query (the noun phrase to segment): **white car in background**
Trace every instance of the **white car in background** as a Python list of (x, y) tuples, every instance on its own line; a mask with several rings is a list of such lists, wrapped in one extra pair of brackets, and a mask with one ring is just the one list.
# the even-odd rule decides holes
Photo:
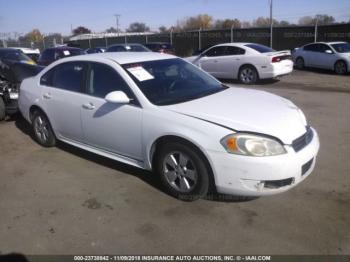
[(22, 81), (19, 103), (19, 108), (25, 119), (31, 123), (36, 140), (45, 147), (54, 146), (57, 139), (78, 147), (143, 169), (152, 170), (159, 175), (166, 190), (172, 195), (184, 200), (194, 200), (203, 196), (213, 189), (220, 193), (251, 197), (275, 194), (286, 191), (303, 181), (313, 171), (319, 147), (317, 131), (308, 125), (304, 115), (298, 107), (286, 99), (266, 92), (227, 87), (210, 75), (180, 58), (170, 55), (151, 52), (123, 52), (105, 53), (71, 57), (59, 60), (48, 66), (36, 76)]
[(292, 54), (293, 59), (295, 63), (296, 68), (301, 69), (305, 67), (311, 67), (331, 70), (338, 74), (347, 74), (350, 70), (350, 44), (346, 42), (317, 42), (315, 43), (308, 44), (300, 48), (295, 49)]
[(238, 79), (245, 84), (254, 84), (260, 79), (270, 79), (289, 74), (293, 71), (293, 63), (291, 57), (290, 51), (276, 51), (268, 47), (259, 44), (251, 43), (227, 43), (225, 44), (220, 44), (209, 48), (199, 55), (186, 58), (186, 60), (198, 66), (215, 77), (227, 79)]

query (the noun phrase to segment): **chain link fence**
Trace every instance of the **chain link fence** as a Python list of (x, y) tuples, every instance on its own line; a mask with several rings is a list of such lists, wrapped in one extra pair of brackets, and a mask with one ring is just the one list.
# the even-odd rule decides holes
[[(245, 29), (209, 30), (199, 30), (187, 32), (172, 32), (163, 34), (125, 35), (111, 37), (103, 34), (97, 37), (71, 41), (62, 37), (52, 37), (48, 36), (44, 37), (42, 41), (37, 42), (13, 40), (0, 40), (0, 47), (24, 47), (37, 48), (42, 51), (43, 49), (65, 43), (69, 45), (79, 47), (85, 49), (92, 47), (106, 47), (113, 44), (124, 43), (140, 43), (142, 44), (152, 42), (168, 42), (173, 44), (176, 54), (180, 56), (188, 56), (197, 51), (219, 43), (236, 42), (248, 42), (259, 43), (268, 46), (270, 45), (270, 28), (247, 28)], [(314, 41), (343, 41), (350, 42), (350, 23), (342, 24), (318, 26), (316, 29), (315, 26), (303, 26), (275, 27), (273, 30), (273, 48), (279, 50), (292, 49)]]

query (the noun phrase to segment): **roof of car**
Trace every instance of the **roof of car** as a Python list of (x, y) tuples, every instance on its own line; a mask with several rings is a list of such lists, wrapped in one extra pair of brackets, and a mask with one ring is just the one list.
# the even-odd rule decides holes
[(347, 42), (341, 41), (334, 41), (332, 42), (319, 42), (309, 43), (305, 45), (316, 44), (342, 44)]
[(172, 55), (164, 54), (153, 52), (107, 52), (105, 53), (99, 53), (83, 55), (69, 57), (59, 60), (60, 61), (96, 61), (111, 60), (121, 64), (135, 63), (142, 62), (158, 60), (162, 60), (166, 59), (177, 58), (177, 57)]
[(81, 48), (66, 46), (56, 46), (58, 47), (53, 47), (45, 49), (46, 50), (82, 50)]
[(124, 46), (137, 45), (141, 46), (143, 44), (135, 43), (123, 43), (125, 44), (121, 43), (119, 44), (113, 44), (107, 47), (118, 46)]
[(241, 47), (246, 45), (249, 44), (255, 44), (255, 43), (239, 42), (235, 42), (233, 43), (226, 43), (215, 45), (216, 46), (241, 46)]

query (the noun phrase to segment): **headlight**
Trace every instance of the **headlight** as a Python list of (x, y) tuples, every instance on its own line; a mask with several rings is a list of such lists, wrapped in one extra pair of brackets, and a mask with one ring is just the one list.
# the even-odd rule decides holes
[(224, 137), (221, 141), (221, 143), (226, 150), (230, 153), (243, 155), (254, 156), (269, 156), (278, 155), (286, 153), (286, 151), (282, 144), (276, 140), (267, 137), (249, 134), (239, 133), (234, 134)]

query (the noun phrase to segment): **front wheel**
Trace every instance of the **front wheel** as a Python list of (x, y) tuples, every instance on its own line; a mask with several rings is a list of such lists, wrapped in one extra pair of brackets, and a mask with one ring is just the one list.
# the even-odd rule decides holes
[(298, 57), (296, 60), (296, 61), (295, 65), (297, 69), (301, 70), (305, 68), (305, 63), (303, 58), (302, 57)]
[(335, 63), (334, 70), (336, 74), (342, 75), (346, 74), (348, 70), (347, 65), (344, 61), (339, 61)]
[(40, 111), (35, 111), (33, 115), (32, 122), (32, 126), (35, 138), (37, 142), (41, 145), (45, 147), (51, 147), (55, 146), (56, 142), (56, 139), (52, 129), (49, 121), (45, 114)]
[(252, 66), (245, 66), (241, 68), (239, 72), (239, 79), (241, 82), (241, 83), (249, 85), (252, 84), (256, 83), (258, 80), (258, 74), (256, 69)]
[(175, 143), (171, 142), (162, 146), (156, 156), (156, 170), (160, 177), (162, 183), (168, 193), (177, 198), (184, 201), (193, 201), (203, 197), (207, 194), (209, 187), (209, 173), (204, 160), (198, 153), (189, 146), (182, 143)]

